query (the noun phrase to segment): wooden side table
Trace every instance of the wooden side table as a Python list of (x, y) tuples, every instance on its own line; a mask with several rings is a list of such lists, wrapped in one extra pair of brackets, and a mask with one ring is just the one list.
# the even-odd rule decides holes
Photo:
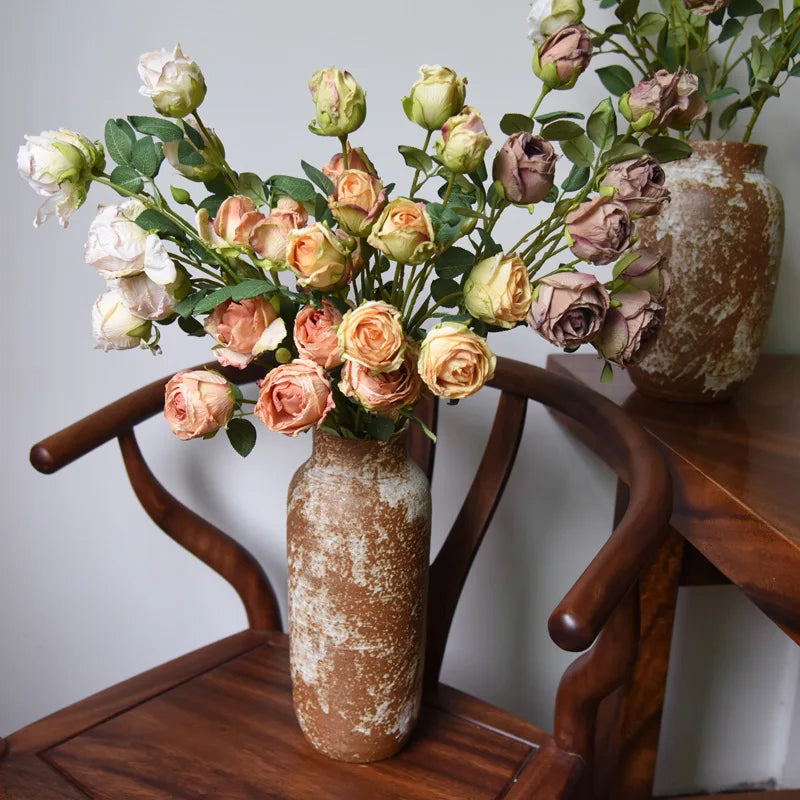
[[(671, 403), (648, 398), (637, 391), (624, 371), (617, 371), (612, 382), (600, 383), (601, 363), (592, 355), (558, 355), (548, 356), (547, 368), (581, 381), (623, 406), (659, 441), (666, 453), (675, 484), (675, 505), (671, 521), (672, 533), (640, 583), (641, 638), (638, 658), (631, 680), (619, 695), (616, 707), (607, 716), (600, 745), (616, 768), (600, 779), (599, 795), (619, 800), (651, 799), (676, 597), (678, 586), (728, 582), (736, 584), (783, 631), (800, 645), (800, 355), (763, 355), (751, 380), (730, 401), (707, 405)], [(760, 797), (800, 798), (800, 792), (758, 793)], [(571, 429), (591, 448), (596, 444), (575, 428)], [(724, 795), (728, 799), (752, 795)]]

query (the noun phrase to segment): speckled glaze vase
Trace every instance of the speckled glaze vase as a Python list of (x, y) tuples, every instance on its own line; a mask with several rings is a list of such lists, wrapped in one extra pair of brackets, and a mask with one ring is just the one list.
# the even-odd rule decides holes
[(295, 714), (306, 737), (317, 750), (334, 759), (351, 762), (370, 762), (390, 757), (405, 744), (419, 715), (424, 656), (431, 511), (430, 488), (426, 476), (406, 454), (404, 433), (387, 442), (349, 440), (315, 432), (312, 456), (295, 474), (289, 487), (287, 529), (289, 584), (290, 657)]
[(640, 362), (629, 370), (633, 381), (642, 392), (671, 401), (711, 402), (727, 398), (754, 372), (772, 306), (783, 244), (784, 214), (781, 194), (764, 174), (765, 146), (734, 142), (691, 141), (694, 152), (690, 158), (665, 165), (666, 181), (672, 200), (658, 216), (636, 222), (641, 246), (661, 252), (673, 276), (664, 325)]

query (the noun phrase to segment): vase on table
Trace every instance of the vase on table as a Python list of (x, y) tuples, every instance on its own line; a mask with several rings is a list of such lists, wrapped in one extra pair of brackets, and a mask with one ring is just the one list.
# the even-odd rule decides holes
[(287, 526), (289, 585), (290, 657), (295, 714), (307, 739), (319, 751), (332, 758), (354, 763), (385, 759), (398, 751), (409, 737), (420, 712), (424, 656), (431, 511), (430, 489), (427, 477), (407, 455), (404, 432), (387, 442), (352, 440), (315, 432), (311, 458), (296, 471), (289, 488)]
[(711, 402), (729, 397), (754, 372), (772, 306), (782, 249), (784, 228), (783, 202), (778, 189), (764, 175), (765, 146), (723, 141), (692, 141), (693, 156), (665, 165), (666, 181), (672, 200), (659, 216), (636, 223), (641, 247), (661, 253), (673, 279), (664, 324), (654, 342), (630, 372), (634, 384), (646, 394), (674, 401)]

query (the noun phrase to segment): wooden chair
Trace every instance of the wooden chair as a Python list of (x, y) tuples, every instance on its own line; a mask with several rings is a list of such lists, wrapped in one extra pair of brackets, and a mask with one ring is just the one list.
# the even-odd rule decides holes
[[(161, 529), (230, 582), (246, 608), (250, 628), (117, 685), (24, 728), (0, 743), (0, 795), (4, 800), (102, 798), (214, 798), (222, 800), (273, 798), (344, 800), (549, 799), (591, 796), (596, 717), (600, 703), (627, 679), (635, 654), (638, 630), (635, 583), (662, 540), (671, 507), (671, 482), (661, 457), (645, 432), (614, 404), (576, 382), (519, 362), (499, 357), (493, 386), (501, 392), (491, 435), (464, 504), (431, 569), (424, 714), (410, 743), (395, 758), (369, 765), (348, 765), (319, 756), (303, 739), (292, 712), (287, 645), (274, 592), (258, 563), (244, 548), (173, 498), (153, 477), (137, 445), (133, 426), (162, 410), (164, 379), (150, 384), (48, 438), (32, 449), (31, 460), (40, 472), (53, 472), (114, 437), (118, 438), (130, 481), (143, 507)], [(518, 449), (529, 399), (537, 400), (564, 417), (591, 430), (599, 453), (629, 487), (628, 505), (619, 509), (613, 533), (549, 618), (550, 636), (564, 650), (585, 652), (566, 671), (558, 688), (553, 735), (438, 681), (449, 628), (466, 576), (502, 493)], [(433, 470), (434, 446), (414, 427), (409, 436), (409, 451), (430, 476)], [(229, 379), (242, 383), (256, 379), (256, 370), (223, 370)], [(420, 408), (429, 425), (435, 427), (437, 406), (430, 398)]]

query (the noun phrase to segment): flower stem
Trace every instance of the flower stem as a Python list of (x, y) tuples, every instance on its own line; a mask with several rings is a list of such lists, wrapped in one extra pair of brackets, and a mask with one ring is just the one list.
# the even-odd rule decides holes
[(543, 85), (540, 93), (538, 98), (535, 103), (529, 115), (532, 119), (534, 117), (544, 99), (550, 91), (550, 87)]
[(340, 136), (339, 139), (341, 144), (343, 170), (349, 170), (349, 159), (347, 147), (347, 134)]
[(446, 207), (452, 191), (455, 181), (455, 173), (451, 173), (448, 182), (447, 187), (442, 203), (442, 205)]
[[(411, 189), (409, 189), (408, 194), (409, 198), (413, 200), (414, 198), (414, 193), (420, 187), (416, 185), (419, 178), (420, 169), (418, 166), (414, 171), (414, 176), (411, 182)], [(428, 146), (431, 142), (431, 136), (433, 136), (433, 131), (428, 131), (425, 135), (425, 140), (422, 145), (422, 153), (428, 153)]]

